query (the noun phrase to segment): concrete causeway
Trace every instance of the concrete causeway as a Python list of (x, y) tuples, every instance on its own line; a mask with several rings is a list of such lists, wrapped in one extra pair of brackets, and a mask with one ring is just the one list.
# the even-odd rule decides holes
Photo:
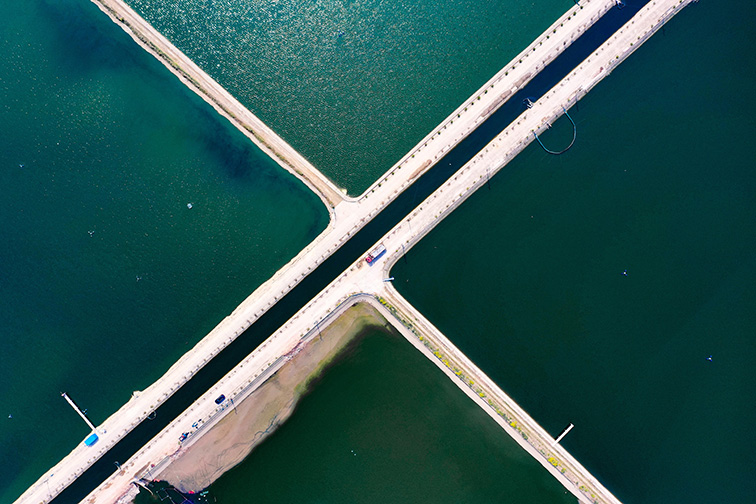
[[(219, 391), (238, 401), (285, 362), (285, 356), (309, 337), (319, 324), (325, 324), (351, 300), (372, 299), (397, 322), (398, 329), (441, 368), (582, 502), (619, 503), (616, 499), (559, 445), (552, 447), (553, 439), (384, 281), (390, 265), (534, 139), (534, 133), (545, 129), (691, 0), (652, 0), (632, 19), (512, 124), (378, 242), (388, 249), (386, 257), (370, 268), (361, 259), (353, 264), (267, 340), (144, 447), (89, 496), (85, 502), (114, 502), (129, 492), (134, 477), (154, 477), (165, 464), (182, 452), (177, 440), (182, 432), (188, 432), (197, 417), (208, 418), (203, 430), (225, 413), (213, 402)], [(332, 213), (328, 229), (249, 297), (147, 390), (135, 393), (133, 398), (98, 427), (102, 440), (92, 449), (81, 444), (19, 497), (18, 503), (48, 502), (141, 421), (316, 267), (504, 102), (612, 6), (615, 0), (587, 0), (571, 9), (453, 113), (359, 198), (349, 198), (313, 168), (302, 169), (297, 154), (244, 114), (217, 101), (210, 84), (185, 71), (185, 60), (158, 45), (149, 45), (154, 30), (123, 14), (121, 0), (92, 0), (128, 31), (138, 27), (140, 35), (131, 34), (233, 123), (318, 193)], [(459, 376), (468, 377), (481, 387), (479, 391)]]

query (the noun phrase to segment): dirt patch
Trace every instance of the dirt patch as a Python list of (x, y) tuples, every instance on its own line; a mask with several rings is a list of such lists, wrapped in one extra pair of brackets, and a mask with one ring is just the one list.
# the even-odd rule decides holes
[(228, 414), (195, 442), (160, 474), (159, 479), (167, 481), (182, 492), (199, 491), (208, 486), (225, 472), (239, 463), (263, 440), (291, 415), (300, 397), (307, 391), (307, 387), (348, 345), (354, 338), (370, 327), (383, 327), (387, 325), (386, 321), (371, 305), (360, 303), (351, 307), (307, 343), (304, 348), (252, 394), (236, 405), (236, 411)]

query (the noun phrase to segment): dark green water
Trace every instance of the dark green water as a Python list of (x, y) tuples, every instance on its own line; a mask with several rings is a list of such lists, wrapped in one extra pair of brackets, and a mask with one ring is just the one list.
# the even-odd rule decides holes
[[(756, 16), (756, 6), (730, 1), (693, 4), (603, 82), (570, 113), (578, 123), (578, 141), (571, 151), (560, 157), (549, 156), (534, 144), (450, 217), (409, 253), (391, 272), (403, 294), (555, 436), (569, 421), (577, 425), (562, 443), (626, 504), (748, 502), (756, 493), (753, 475), (756, 413), (755, 344), (756, 300), (756, 178), (750, 146), (754, 129), (756, 62), (748, 53), (756, 38), (751, 22)], [(570, 124), (563, 119), (542, 139), (555, 150), (569, 141)]]
[(398, 3), (378, 0), (362, 0), (351, 2), (277, 0), (194, 0), (179, 2), (164, 0), (126, 0), (139, 13), (330, 178), (356, 195), (364, 190), (443, 119), (574, 4), (573, 0), (519, 1), (425, 0)]
[(0, 3), (0, 237), (0, 466), (0, 502), (9, 502), (86, 436), (87, 428), (58, 394), (66, 390), (98, 424), (128, 399), (132, 390), (145, 388), (257, 287), (324, 229), (328, 216), (317, 198), (264, 155), (140, 48), (87, 0), (16, 0)]
[(253, 502), (258, 503), (425, 503), (444, 502), (467, 503), (509, 502), (572, 503), (577, 501), (554, 478), (519, 447), (499, 426), (468, 398), (429, 361), (401, 337), (370, 329), (361, 341), (321, 377), (310, 394), (303, 399), (294, 415), (241, 464), (223, 476), (208, 488), (219, 503)]

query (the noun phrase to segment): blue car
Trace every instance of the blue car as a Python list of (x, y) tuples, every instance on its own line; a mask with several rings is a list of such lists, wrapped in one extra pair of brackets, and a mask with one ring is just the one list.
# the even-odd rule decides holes
[(215, 403), (219, 405), (225, 400), (225, 395), (221, 394), (217, 399), (216, 397)]

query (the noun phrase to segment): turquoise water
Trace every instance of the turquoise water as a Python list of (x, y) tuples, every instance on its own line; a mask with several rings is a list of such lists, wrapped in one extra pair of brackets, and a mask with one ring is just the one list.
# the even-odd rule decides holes
[(103, 421), (130, 397), (131, 391), (145, 388), (250, 293), (325, 228), (329, 216), (317, 198), (252, 145), (129, 38), (92, 4), (83, 0), (13, 0), (0, 3), (0, 217), (0, 454), (0, 502), (9, 502), (87, 435), (87, 428), (58, 394), (66, 390), (96, 424)]
[(360, 0), (355, 2), (275, 0), (192, 0), (180, 2), (165, 0), (126, 0), (139, 13), (330, 178), (354, 195), (364, 190), (443, 119), (574, 4), (573, 0), (512, 0), (505, 2), (490, 0), (420, 0), (400, 3), (377, 0)]
[[(408, 254), (392, 271), (401, 292), (554, 436), (570, 421), (576, 426), (562, 443), (626, 504), (749, 502), (756, 493), (752, 472), (756, 442), (752, 432), (756, 419), (753, 336), (756, 332), (756, 233), (756, 175), (750, 149), (756, 105), (752, 89), (756, 74), (756, 61), (747, 54), (756, 38), (751, 22), (756, 16), (756, 6), (728, 1), (694, 3), (589, 94), (571, 114), (578, 124), (578, 141), (569, 153), (553, 158), (534, 144), (491, 180), (491, 189), (480, 190)], [(562, 119), (542, 139), (556, 149), (569, 141), (571, 127)]]
[(420, 503), (449, 502), (474, 504), (492, 502), (573, 503), (577, 501), (548, 472), (521, 449), (495, 422), (467, 397), (426, 358), (401, 337), (370, 330), (362, 341), (351, 348), (348, 355), (324, 373), (310, 394), (303, 399), (292, 417), (238, 466), (222, 476), (209, 490), (218, 503), (254, 502), (259, 503), (303, 502), (318, 503)]

